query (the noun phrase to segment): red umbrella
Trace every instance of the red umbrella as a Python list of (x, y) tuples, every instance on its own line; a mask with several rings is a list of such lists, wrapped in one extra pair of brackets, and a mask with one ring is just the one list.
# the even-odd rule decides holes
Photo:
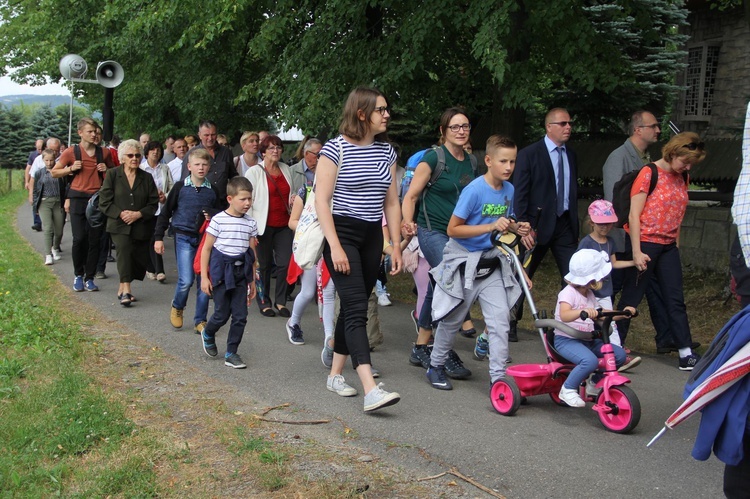
[(750, 343), (747, 343), (740, 349), (718, 369), (693, 390), (683, 403), (679, 406), (665, 422), (665, 427), (647, 444), (648, 448), (665, 433), (667, 429), (671, 429), (702, 409), (713, 400), (724, 392), (746, 375), (750, 373)]

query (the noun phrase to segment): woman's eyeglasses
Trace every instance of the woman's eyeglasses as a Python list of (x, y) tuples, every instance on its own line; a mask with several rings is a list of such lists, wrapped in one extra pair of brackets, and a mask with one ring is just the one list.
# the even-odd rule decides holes
[(705, 144), (704, 142), (691, 142), (682, 146), (692, 151), (699, 150), (704, 150)]
[(450, 125), (447, 127), (452, 133), (457, 133), (461, 130), (462, 130), (466, 132), (470, 131), (471, 127), (471, 125), (467, 123), (463, 124)]
[(384, 116), (386, 112), (389, 114), (391, 113), (391, 108), (388, 106), (382, 106), (374, 109), (374, 111), (380, 112), (381, 116)]
[(129, 159), (136, 158), (142, 158), (142, 155), (139, 153), (127, 153), (123, 155)]
[(279, 146), (271, 146), (266, 149), (268, 151), (277, 151), (281, 152), (283, 151), (283, 147)]

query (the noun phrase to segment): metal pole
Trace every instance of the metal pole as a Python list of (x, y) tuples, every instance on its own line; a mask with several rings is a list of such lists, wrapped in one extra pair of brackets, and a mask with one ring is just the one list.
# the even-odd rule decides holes
[(74, 85), (71, 81), (70, 85), (71, 85), (70, 91), (71, 93), (69, 111), (69, 129), (67, 146), (70, 147), (72, 139), (72, 129), (73, 107), (73, 89)]

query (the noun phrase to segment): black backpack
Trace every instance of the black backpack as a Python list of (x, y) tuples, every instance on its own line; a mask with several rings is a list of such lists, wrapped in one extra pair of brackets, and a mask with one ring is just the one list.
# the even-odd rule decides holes
[[(426, 223), (428, 230), (432, 230), (430, 221), (427, 212), (424, 200), (428, 190), (435, 184), (442, 174), (443, 172), (447, 170), (445, 154), (444, 150), (439, 146), (431, 148), (436, 152), (437, 158), (437, 163), (435, 168), (432, 173), (430, 178), (423, 191), (420, 199)], [(476, 178), (477, 166), (477, 159), (473, 154), (465, 153), (469, 157), (473, 173), (473, 177)], [(422, 153), (429, 151), (429, 148)]]
[[(625, 174), (614, 184), (612, 203), (618, 218), (616, 225), (618, 227), (622, 227), (628, 222), (631, 203), (631, 198), (630, 194), (634, 182), (642, 169), (647, 167), (651, 168), (651, 178), (647, 195), (650, 195), (655, 189), (658, 179), (658, 167), (652, 162), (641, 168)], [(683, 172), (683, 178), (686, 184), (688, 183), (688, 176), (687, 172)]]

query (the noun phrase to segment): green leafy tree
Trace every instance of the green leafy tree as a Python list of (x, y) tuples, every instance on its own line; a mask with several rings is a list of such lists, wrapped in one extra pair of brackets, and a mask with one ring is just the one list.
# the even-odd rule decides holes
[(31, 128), (28, 121), (20, 108), (16, 107), (8, 109), (4, 107), (0, 106), (0, 130), (4, 130), (0, 137), (0, 165), (5, 168), (24, 168), (28, 159), (28, 155), (34, 148), (34, 143), (35, 139), (31, 133)]
[[(676, 28), (685, 23), (686, 11), (679, 0), (616, 0), (608, 2), (587, 0), (466, 0), (462, 2), (305, 0), (224, 0), (145, 3), (140, 0), (109, 2), (49, 0), (40, 3), (29, 0), (0, 0), (0, 49), (5, 67), (20, 68), (16, 78), (37, 83), (58, 75), (57, 62), (66, 52), (78, 53), (91, 63), (112, 58), (125, 67), (126, 79), (115, 91), (116, 129), (130, 137), (144, 130), (156, 136), (195, 131), (199, 119), (210, 118), (219, 123), (220, 131), (234, 136), (244, 128), (266, 128), (269, 119), (302, 128), (308, 134), (334, 134), (343, 100), (350, 89), (359, 84), (376, 85), (387, 94), (394, 109), (393, 136), (406, 147), (435, 140), (439, 113), (449, 105), (464, 104), (476, 124), (481, 116), (488, 120), (487, 131), (534, 136), (540, 130), (526, 127), (550, 106), (566, 104), (590, 133), (613, 131), (618, 118), (643, 105), (659, 113), (672, 98), (674, 77), (683, 55), (677, 49), (683, 41)], [(103, 89), (96, 85), (75, 85), (75, 92), (94, 107), (101, 107)]]

